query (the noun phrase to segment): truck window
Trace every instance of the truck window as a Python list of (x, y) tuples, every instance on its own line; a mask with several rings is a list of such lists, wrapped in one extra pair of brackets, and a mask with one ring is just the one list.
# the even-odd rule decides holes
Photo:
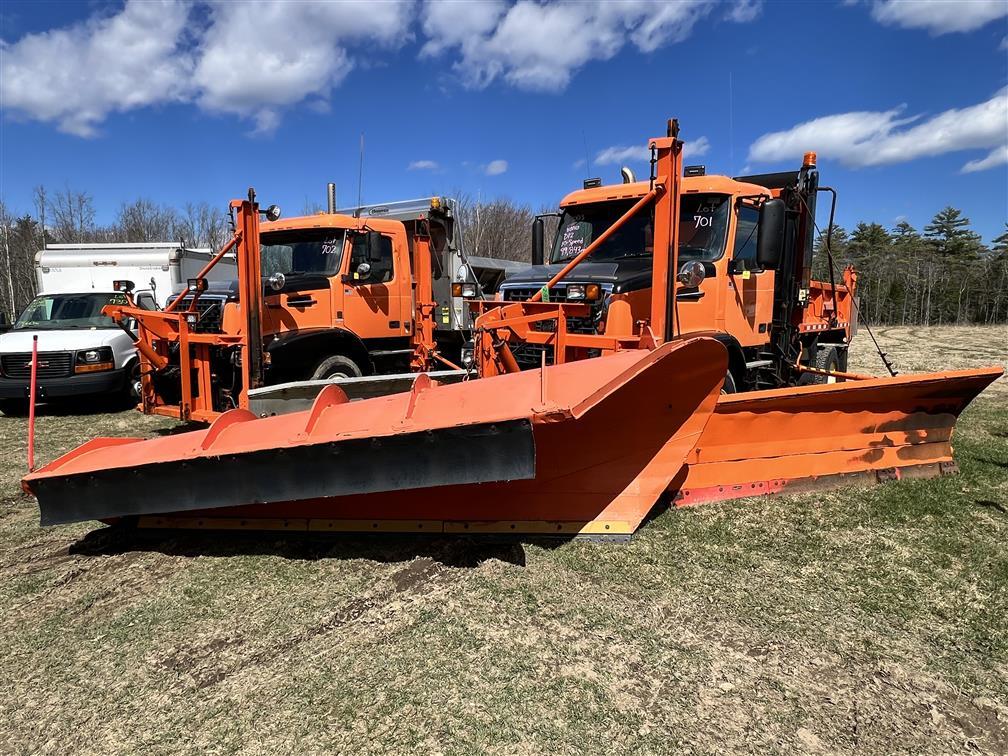
[(757, 209), (748, 205), (741, 205), (738, 212), (738, 219), (734, 243), (733, 259), (745, 261), (746, 270), (754, 270), (756, 266), (756, 255), (757, 229), (759, 214)]
[[(356, 281), (363, 283), (379, 283), (391, 281), (393, 277), (393, 248), (391, 238), (383, 235), (376, 256), (369, 259), (366, 233), (356, 234), (352, 237), (350, 265), (349, 270), (350, 276)], [(359, 265), (366, 262), (370, 265), (370, 272), (366, 278), (360, 278), (357, 272)]]
[(126, 297), (120, 293), (85, 293), (83, 294), (69, 294), (41, 295), (31, 302), (15, 324), (13, 330), (48, 330), (110, 328), (116, 327), (112, 319), (102, 314), (102, 308), (109, 304), (128, 305)]
[(279, 272), (285, 275), (308, 274), (336, 275), (340, 269), (345, 242), (346, 229), (327, 228), (325, 229), (299, 229), (266, 233), (261, 235), (261, 271), (263, 276), (267, 277)]
[(681, 260), (690, 260), (713, 261), (719, 259), (724, 251), (730, 207), (729, 197), (725, 195), (711, 194), (683, 194), (680, 203), (679, 239), (679, 256)]
[[(712, 261), (720, 258), (724, 251), (730, 203), (727, 195), (705, 194), (689, 194), (683, 196), (680, 203), (679, 242), (680, 258)], [(634, 205), (635, 199), (590, 204), (564, 210), (550, 257), (552, 263), (565, 262), (575, 257)], [(654, 244), (653, 221), (654, 210), (653, 205), (638, 212), (592, 253), (590, 260), (594, 262), (612, 261), (636, 257), (652, 257)]]

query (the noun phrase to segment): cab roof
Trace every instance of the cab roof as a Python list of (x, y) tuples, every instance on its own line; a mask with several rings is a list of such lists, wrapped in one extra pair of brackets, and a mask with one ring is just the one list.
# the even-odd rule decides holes
[[(565, 196), (560, 204), (561, 208), (606, 201), (641, 198), (650, 190), (650, 181), (635, 182), (607, 185), (574, 191)], [(772, 193), (767, 188), (754, 184), (743, 182), (721, 175), (705, 175), (707, 176), (683, 177), (682, 184), (684, 193), (714, 193), (740, 196)]]
[(300, 230), (318, 228), (361, 229), (366, 228), (377, 231), (392, 233), (403, 228), (403, 223), (397, 220), (370, 217), (364, 218), (357, 218), (351, 215), (324, 212), (313, 215), (284, 218), (271, 222), (263, 222), (260, 226), (260, 233), (291, 230)]

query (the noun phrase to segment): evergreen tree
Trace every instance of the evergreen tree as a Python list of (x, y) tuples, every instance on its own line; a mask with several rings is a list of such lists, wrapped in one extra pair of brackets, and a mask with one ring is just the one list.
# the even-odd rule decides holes
[(933, 217), (932, 222), (925, 227), (924, 236), (933, 242), (937, 250), (943, 254), (956, 257), (975, 258), (979, 253), (982, 246), (979, 235), (969, 229), (970, 220), (963, 216), (961, 211), (951, 206), (947, 206)]

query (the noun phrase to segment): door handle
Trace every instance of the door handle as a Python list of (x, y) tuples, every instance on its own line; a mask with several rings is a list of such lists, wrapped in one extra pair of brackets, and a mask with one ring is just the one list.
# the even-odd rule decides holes
[(310, 297), (303, 297), (299, 298), (288, 298), (286, 303), (290, 306), (310, 306), (316, 304), (316, 300)]

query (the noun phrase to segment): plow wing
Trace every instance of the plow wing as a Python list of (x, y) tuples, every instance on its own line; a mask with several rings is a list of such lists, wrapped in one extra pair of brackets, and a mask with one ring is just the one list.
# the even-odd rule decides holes
[(453, 385), (438, 385), (422, 374), (408, 392), (350, 403), (339, 387), (326, 387), (308, 411), (261, 419), (244, 409), (222, 414), (208, 429), (147, 440), (97, 438), (24, 478), (23, 487), (39, 499), (42, 524), (141, 516), (141, 525), (332, 530), (384, 530), (630, 534), (637, 527), (680, 470), (714, 410), (727, 362), (725, 349), (716, 340), (694, 338), (663, 345), (654, 351), (630, 350), (603, 357)]
[(750, 496), (831, 487), (840, 483), (873, 482), (909, 477), (931, 477), (955, 471), (951, 442), (955, 421), (968, 404), (1004, 371), (999, 367), (884, 378), (723, 396), (675, 485), (677, 506)]

